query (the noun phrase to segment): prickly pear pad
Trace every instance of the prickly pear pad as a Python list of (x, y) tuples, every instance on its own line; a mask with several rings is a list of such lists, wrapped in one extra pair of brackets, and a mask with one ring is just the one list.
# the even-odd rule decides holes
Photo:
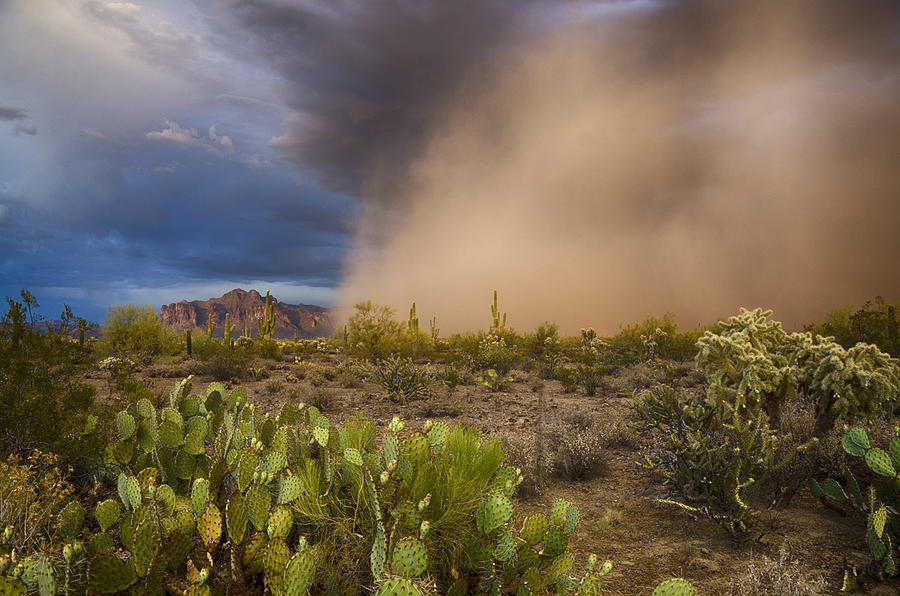
[(694, 596), (694, 590), (690, 583), (681, 578), (673, 578), (662, 583), (653, 591), (652, 596)]
[(391, 570), (397, 574), (409, 578), (419, 577), (427, 569), (428, 558), (425, 545), (418, 539), (411, 537), (407, 537), (398, 542), (394, 549), (391, 561)]

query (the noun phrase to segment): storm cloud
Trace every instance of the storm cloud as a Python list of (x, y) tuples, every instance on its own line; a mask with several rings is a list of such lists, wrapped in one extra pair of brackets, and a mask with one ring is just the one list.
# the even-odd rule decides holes
[(739, 306), (767, 306), (791, 324), (807, 321), (844, 302), (861, 302), (878, 294), (900, 298), (900, 279), (894, 274), (900, 253), (900, 176), (895, 172), (900, 141), (900, 6), (891, 1), (722, 2), (718, 0), (655, 2), (517, 3), (498, 2), (290, 3), (263, 0), (234, 2), (234, 11), (253, 48), (284, 77), (283, 97), (293, 113), (285, 120), (285, 132), (270, 141), (281, 157), (314, 174), (321, 184), (360, 194), (365, 205), (341, 292), (343, 305), (368, 298), (402, 308), (415, 299), (421, 311), (443, 318), (446, 330), (484, 326), (491, 289), (498, 288), (512, 323), (524, 329), (551, 318), (569, 332), (590, 324), (609, 333), (619, 324), (670, 310), (689, 326), (735, 312)]

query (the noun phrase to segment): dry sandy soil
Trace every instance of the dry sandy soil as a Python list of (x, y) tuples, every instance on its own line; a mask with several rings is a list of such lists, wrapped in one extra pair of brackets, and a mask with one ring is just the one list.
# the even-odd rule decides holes
[[(498, 393), (476, 384), (459, 385), (452, 393), (444, 386), (434, 386), (420, 399), (404, 404), (392, 402), (379, 387), (334, 372), (335, 363), (321, 365), (320, 371), (333, 371), (297, 380), (298, 364), (265, 362), (267, 379), (241, 379), (251, 401), (276, 414), (284, 401), (315, 403), (334, 423), (361, 413), (374, 420), (381, 434), (394, 414), (407, 421), (408, 429), (419, 430), (427, 418), (472, 425), (512, 442), (510, 462), (532, 476), (520, 489), (518, 517), (546, 510), (559, 497), (569, 498), (580, 508), (582, 520), (569, 543), (576, 555), (576, 573), (582, 573), (590, 552), (614, 563), (605, 583), (606, 593), (621, 595), (649, 594), (657, 583), (675, 575), (688, 579), (700, 595), (755, 594), (839, 594), (845, 569), (864, 568), (867, 551), (862, 520), (853, 513), (845, 516), (824, 507), (803, 487), (788, 508), (777, 512), (757, 503), (763, 511), (752, 535), (738, 541), (714, 521), (655, 501), (663, 497), (676, 497), (659, 476), (637, 466), (641, 452), (661, 443), (652, 432), (635, 430), (638, 417), (630, 404), (634, 393), (659, 382), (657, 371), (640, 363), (605, 378), (596, 397), (564, 392), (558, 381), (540, 381), (531, 373), (512, 371), (517, 380)], [(540, 433), (546, 452), (555, 448), (545, 429), (562, 425), (588, 425), (602, 445), (602, 459), (593, 478), (573, 480), (547, 474), (537, 486), (533, 464), (522, 456), (522, 446), (531, 447)], [(787, 581), (782, 591), (752, 590), (753, 582), (747, 583), (750, 564), (757, 566), (757, 576), (765, 575), (765, 556), (774, 562), (784, 548), (793, 562), (780, 570), (770, 567), (780, 579), (824, 580), (826, 586), (810, 592), (796, 591)], [(193, 366), (186, 360), (168, 366), (148, 366), (136, 373), (159, 395), (170, 393), (179, 375)], [(686, 387), (704, 383), (689, 363), (675, 364), (677, 383)], [(900, 579), (865, 584), (858, 593), (900, 594)], [(108, 380), (99, 376), (88, 380), (98, 387), (100, 396), (109, 394)], [(194, 387), (203, 386), (213, 379), (197, 374)], [(751, 587), (744, 592), (736, 591), (740, 584)]]

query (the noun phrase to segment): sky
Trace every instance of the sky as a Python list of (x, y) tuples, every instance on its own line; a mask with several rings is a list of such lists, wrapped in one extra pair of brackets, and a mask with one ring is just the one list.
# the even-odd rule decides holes
[(687, 327), (756, 306), (774, 308), (777, 317), (795, 325), (821, 316), (833, 307), (881, 296), (900, 301), (900, 3), (890, 0), (759, 0), (453, 0), (166, 0), (122, 2), (95, 0), (0, 0), (0, 293), (11, 296), (28, 287), (52, 318), (68, 302), (77, 313), (100, 322), (106, 307), (116, 302), (161, 303), (214, 297), (236, 287), (270, 290), (281, 301), (347, 308), (368, 298), (405, 312), (414, 300), (421, 320), (436, 315), (443, 332), (487, 327), (494, 288), (513, 327), (525, 330), (552, 319), (568, 334), (590, 325), (605, 333), (651, 314), (673, 313)]

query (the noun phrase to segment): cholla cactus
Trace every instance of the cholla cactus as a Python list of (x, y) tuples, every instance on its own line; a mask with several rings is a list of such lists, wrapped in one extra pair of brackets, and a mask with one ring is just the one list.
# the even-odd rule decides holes
[(98, 363), (98, 368), (113, 375), (130, 372), (134, 368), (135, 364), (133, 361), (127, 358), (122, 358), (110, 356), (102, 360)]
[[(707, 331), (698, 341), (697, 368), (706, 373), (709, 383), (709, 401), (724, 421), (736, 414), (757, 419), (766, 413), (770, 427), (779, 428), (781, 407), (789, 397), (795, 395), (816, 403), (817, 417), (809, 439), (821, 441), (839, 419), (844, 418), (851, 422), (862, 418), (870, 420), (891, 410), (889, 405), (898, 399), (900, 388), (900, 371), (896, 361), (873, 345), (859, 343), (848, 351), (828, 337), (807, 333), (786, 333), (778, 322), (769, 320), (772, 311), (742, 309), (740, 314), (720, 323), (717, 331)], [(788, 503), (799, 485), (799, 479), (782, 494), (782, 505)]]
[(873, 345), (861, 344), (846, 350), (830, 338), (808, 333), (786, 333), (778, 322), (768, 320), (771, 311), (741, 309), (741, 314), (719, 324), (719, 331), (708, 331), (698, 341), (697, 367), (709, 378), (711, 392), (719, 407), (725, 411), (733, 409), (767, 413), (773, 426), (778, 426), (781, 407), (787, 397), (796, 394), (816, 401), (818, 415), (812, 436), (822, 439), (840, 417), (854, 419), (873, 416), (889, 402), (897, 399), (900, 388), (900, 372), (896, 361)]
[(641, 334), (640, 339), (645, 351), (645, 356), (649, 359), (655, 358), (658, 354), (659, 343), (662, 339), (667, 337), (666, 332), (657, 326), (652, 333), (646, 334)]
[(598, 337), (593, 328), (583, 328), (580, 330), (581, 340), (582, 361), (592, 362), (598, 358), (601, 351), (608, 347), (608, 342), (602, 338)]

